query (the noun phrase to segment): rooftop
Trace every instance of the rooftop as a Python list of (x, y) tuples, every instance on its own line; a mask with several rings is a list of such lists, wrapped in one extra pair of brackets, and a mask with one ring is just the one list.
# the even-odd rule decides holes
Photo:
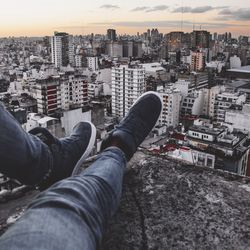
[[(211, 169), (184, 165), (163, 157), (155, 157), (139, 151), (129, 164), (125, 174), (122, 199), (118, 211), (108, 226), (104, 237), (102, 250), (132, 249), (206, 249), (249, 249), (250, 241), (250, 179)], [(4, 205), (1, 222), (5, 221), (4, 216), (11, 216), (10, 211), (15, 211), (12, 200), (9, 209)], [(24, 202), (19, 200), (19, 205), (24, 206)], [(25, 195), (26, 203), (28, 199)]]
[(203, 133), (204, 133), (216, 136), (220, 135), (223, 131), (226, 131), (222, 128), (212, 128), (205, 126), (198, 126), (194, 125), (190, 127), (189, 130), (192, 131)]
[(243, 66), (239, 68), (233, 69), (228, 69), (227, 71), (229, 72), (233, 72), (246, 73), (250, 74), (250, 65), (246, 66)]

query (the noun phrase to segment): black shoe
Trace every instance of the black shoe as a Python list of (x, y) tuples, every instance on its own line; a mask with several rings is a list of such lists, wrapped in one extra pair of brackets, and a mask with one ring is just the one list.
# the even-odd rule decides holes
[(108, 136), (103, 142), (101, 146), (101, 151), (111, 146), (118, 145), (118, 147), (122, 149), (126, 156), (127, 160), (130, 160), (133, 155), (136, 151), (138, 146), (142, 143), (147, 136), (154, 127), (160, 116), (162, 108), (162, 101), (160, 96), (155, 92), (150, 91), (143, 94), (133, 105), (123, 120), (115, 128)]
[(74, 127), (73, 131), (70, 136), (65, 138), (59, 139), (55, 138), (48, 130), (44, 128), (38, 127), (28, 132), (35, 135), (39, 138), (46, 144), (47, 144), (52, 154), (53, 163), (51, 168), (41, 182), (37, 186), (42, 190), (48, 187), (54, 183), (62, 179), (69, 177), (72, 173), (75, 167), (81, 166), (84, 160), (88, 157), (92, 150), (94, 146), (96, 137), (96, 128), (92, 123), (88, 122), (80, 122)]

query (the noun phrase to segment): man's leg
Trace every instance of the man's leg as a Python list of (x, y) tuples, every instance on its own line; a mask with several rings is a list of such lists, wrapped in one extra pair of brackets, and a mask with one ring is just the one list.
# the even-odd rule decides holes
[(34, 202), (29, 207), (23, 217), (4, 234), (0, 240), (1, 249), (25, 250), (30, 249), (51, 249), (55, 250), (68, 249), (72, 250), (79, 249), (96, 249), (100, 244), (104, 228), (108, 221), (117, 209), (121, 195), (123, 174), (126, 164), (126, 159), (124, 153), (118, 148), (114, 147), (110, 147), (103, 152), (98, 158), (89, 168), (78, 175), (64, 180), (55, 184), (46, 191), (40, 194)]
[(8, 231), (4, 234), (0, 240), (0, 246), (4, 249), (51, 249), (55, 250), (60, 249), (95, 249), (99, 246), (102, 236), (103, 230), (107, 222), (114, 213), (118, 206), (121, 194), (123, 174), (126, 163), (126, 159), (129, 160), (135, 152), (138, 147), (152, 129), (157, 121), (161, 111), (162, 107), (161, 99), (157, 94), (149, 92), (141, 97), (130, 110), (128, 114), (118, 126), (111, 132), (109, 136), (104, 142), (102, 148), (104, 151), (90, 168), (80, 174), (62, 181), (56, 184), (42, 194), (34, 201), (21, 219)]
[(28, 133), (24, 131), (20, 125), (9, 112), (7, 112), (3, 105), (0, 102), (0, 172), (11, 178), (15, 178), (24, 184), (31, 185), (37, 185), (42, 188), (46, 188), (57, 181), (70, 176), (77, 162), (81, 165), (83, 161), (91, 152), (95, 142), (96, 132), (94, 125), (88, 122), (81, 122), (75, 126), (70, 136), (59, 140), (50, 134), (48, 130), (39, 127), (34, 129)]
[(53, 160), (48, 146), (41, 142), (41, 140), (34, 136), (24, 131), (21, 126), (9, 112), (7, 112), (3, 105), (0, 102), (0, 168), (0, 172), (8, 176), (8, 177), (17, 179), (22, 182), (26, 184), (36, 184), (41, 181), (42, 177), (46, 175), (52, 165)]

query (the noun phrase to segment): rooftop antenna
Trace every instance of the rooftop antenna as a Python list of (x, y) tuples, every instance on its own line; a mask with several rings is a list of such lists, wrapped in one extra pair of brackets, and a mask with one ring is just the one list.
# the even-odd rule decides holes
[(183, 19), (184, 9), (183, 4), (183, 0), (181, 0), (181, 4), (182, 8), (181, 6), (182, 10), (181, 23), (181, 32), (183, 32)]
[(195, 29), (195, 15), (193, 18), (193, 32)]

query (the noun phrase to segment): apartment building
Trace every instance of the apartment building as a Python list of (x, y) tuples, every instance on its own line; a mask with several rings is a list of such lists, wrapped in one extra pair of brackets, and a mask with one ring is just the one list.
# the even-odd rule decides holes
[(181, 102), (182, 98), (181, 91), (173, 87), (169, 88), (164, 88), (158, 91), (163, 101), (163, 108), (158, 122), (160, 125), (164, 125), (173, 127), (177, 127), (179, 124), (179, 117)]
[(31, 90), (31, 95), (37, 100), (37, 104), (38, 112), (47, 115), (53, 116), (57, 111), (64, 110), (68, 110), (80, 107), (85, 107), (88, 103), (88, 84), (87, 80), (84, 76), (78, 75), (71, 75), (66, 74), (58, 76), (50, 77), (46, 79), (42, 79), (36, 80), (35, 84), (32, 84), (30, 88)]
[(112, 112), (113, 116), (120, 117), (124, 117), (127, 113), (132, 105), (137, 99), (141, 95), (145, 92), (146, 88), (145, 77), (145, 70), (143, 67), (139, 66), (120, 65), (112, 68), (112, 105)]
[(214, 116), (216, 121), (221, 123), (225, 121), (225, 117), (226, 111), (227, 110), (231, 107), (231, 105), (237, 104), (235, 105), (241, 105), (245, 103), (246, 101), (246, 94), (233, 93), (227, 92), (222, 92), (224, 93), (217, 94), (214, 104)]
[(56, 32), (55, 31), (54, 36), (51, 37), (51, 47), (52, 59), (52, 63), (54, 63), (56, 67), (67, 67), (70, 63), (70, 65), (74, 65), (74, 50), (73, 43), (72, 41), (73, 37), (67, 33), (61, 32)]

